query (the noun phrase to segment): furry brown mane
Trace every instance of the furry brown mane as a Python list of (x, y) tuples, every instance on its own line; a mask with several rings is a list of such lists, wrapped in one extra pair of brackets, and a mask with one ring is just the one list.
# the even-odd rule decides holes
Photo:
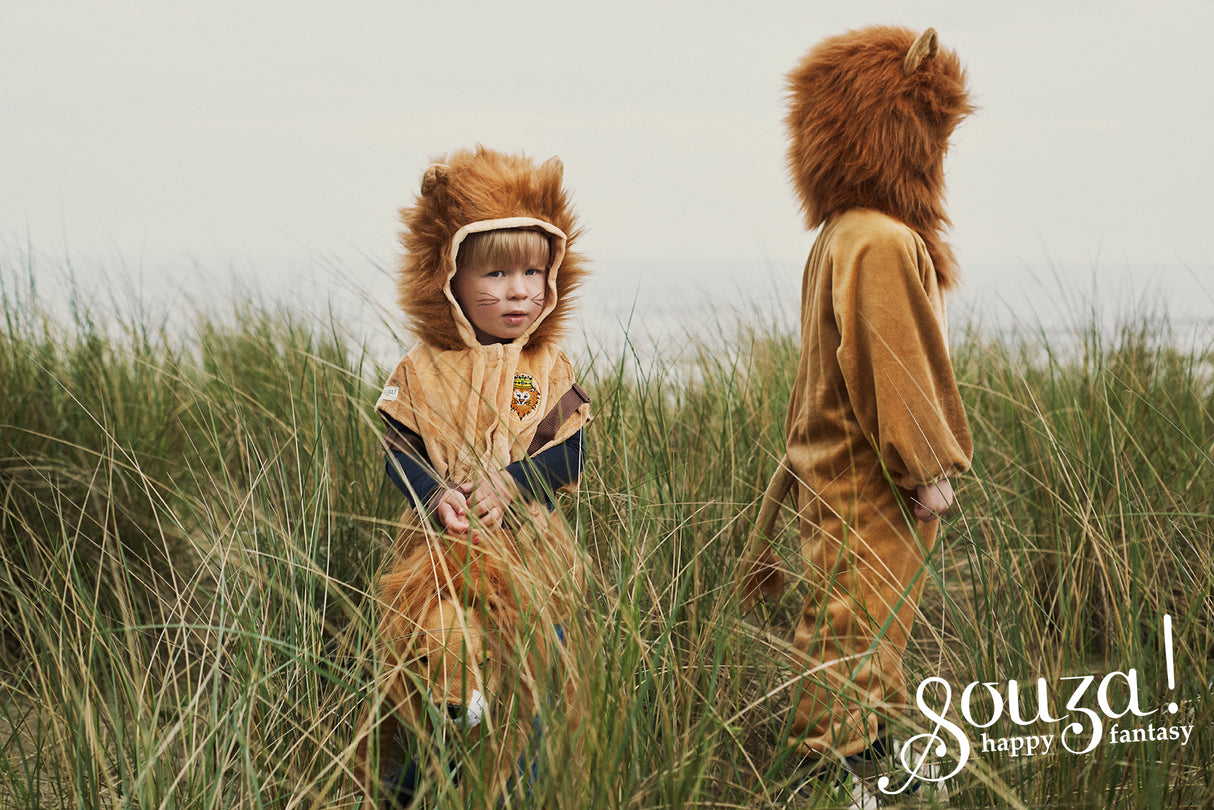
[(845, 33), (819, 43), (787, 77), (790, 107), (785, 122), (789, 130), (788, 167), (809, 228), (817, 228), (832, 215), (854, 207), (874, 208), (906, 223), (924, 239), (943, 289), (952, 286), (958, 279), (956, 260), (944, 235), (950, 223), (944, 207), (945, 185), (943, 162), (953, 130), (974, 108), (969, 99), (966, 74), (954, 52), (943, 47), (906, 76), (902, 64), (917, 34), (906, 28), (878, 26)]
[(428, 172), (413, 206), (401, 209), (403, 257), (397, 283), (399, 301), (410, 320), (411, 329), (425, 343), (444, 351), (465, 348), (451, 314), (450, 303), (443, 294), (454, 235), (460, 228), (473, 222), (513, 217), (530, 217), (548, 222), (567, 234), (566, 252), (557, 274), (557, 305), (532, 333), (527, 347), (538, 347), (561, 338), (573, 303), (572, 294), (585, 278), (585, 261), (573, 248), (580, 233), (575, 215), (562, 184), (563, 170), (559, 160), (552, 159), (539, 166), (523, 154), (508, 155), (478, 146), (473, 150), (463, 150), (433, 159), (441, 167), (441, 182), (432, 182), (434, 166)]
[(451, 595), (466, 607), (473, 609), (485, 617), (484, 622), (511, 628), (517, 624), (520, 612), (519, 595), (512, 590), (506, 561), (494, 559), (472, 549), (466, 544), (455, 543), (441, 547), (428, 544), (420, 545), (406, 558), (398, 562), (379, 581), (379, 598), (382, 606), (380, 638), (396, 643), (411, 636), (414, 630), (410, 623), (411, 618), (419, 615), (444, 592)]
[(421, 739), (434, 730), (432, 701), (436, 693), (433, 668), (427, 673), (417, 654), (434, 624), (425, 619), (439, 603), (459, 606), (463, 630), (474, 632), (486, 657), (473, 665), (488, 689), (484, 696), (489, 702), (487, 721), (466, 733), (488, 745), (486, 770), (478, 776), (492, 793), (503, 794), (508, 790), (527, 740), (532, 736), (541, 688), (551, 689), (553, 672), (562, 672), (565, 706), (571, 705), (576, 680), (562, 654), (564, 646), (548, 612), (559, 600), (553, 596), (555, 578), (533, 577), (536, 568), (549, 573), (542, 561), (530, 558), (526, 567), (515, 542), (504, 532), (484, 532), (477, 541), (435, 536), (394, 557), (390, 569), (378, 581), (379, 622), (377, 635), (382, 648), (385, 667), (371, 705), (360, 720), (353, 755), (355, 782), (366, 800), (373, 798), (380, 775), (371, 751), (389, 751), (401, 720)]

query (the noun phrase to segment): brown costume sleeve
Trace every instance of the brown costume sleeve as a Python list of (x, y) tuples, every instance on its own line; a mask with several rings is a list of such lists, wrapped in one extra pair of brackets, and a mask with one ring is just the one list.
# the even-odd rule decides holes
[(833, 303), (841, 340), (837, 355), (849, 398), (858, 422), (896, 484), (906, 489), (965, 472), (972, 456), (972, 444), (949, 356), (943, 325), (943, 302), (927, 250), (908, 228), (880, 229), (842, 245), (834, 266)]

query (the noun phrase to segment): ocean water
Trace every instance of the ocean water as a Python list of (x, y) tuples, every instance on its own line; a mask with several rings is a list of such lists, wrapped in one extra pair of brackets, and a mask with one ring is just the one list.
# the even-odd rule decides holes
[[(1094, 326), (1110, 336), (1124, 325), (1146, 321), (1169, 328), (1178, 347), (1214, 351), (1214, 267), (1195, 268), (1178, 263), (1115, 266), (1053, 264), (1041, 267), (1010, 263), (963, 268), (962, 284), (948, 296), (950, 332), (954, 341), (969, 331), (1048, 343), (1060, 351), (1080, 341)], [(765, 328), (798, 335), (802, 265), (785, 263), (666, 263), (634, 263), (595, 277), (583, 296), (582, 317), (589, 346), (602, 346), (609, 357), (623, 345), (639, 350), (695, 344), (708, 345), (732, 339), (740, 329)]]
[[(171, 335), (189, 329), (198, 311), (223, 321), (244, 305), (287, 309), (302, 319), (311, 318), (366, 349), (373, 363), (392, 366), (414, 340), (402, 320), (394, 283), (394, 258), (354, 253), (338, 256), (310, 253), (252, 258), (49, 253), (0, 244), (0, 282), (4, 296), (24, 307), (36, 305), (67, 324), (83, 308), (97, 321), (139, 322), (152, 332), (164, 327)], [(802, 264), (758, 259), (753, 262), (653, 261), (593, 262), (591, 276), (579, 292), (579, 308), (566, 348), (584, 364), (626, 358), (641, 369), (660, 355), (668, 362), (706, 347), (719, 346), (723, 352), (747, 329), (797, 334)], [(963, 267), (963, 282), (948, 300), (952, 339), (974, 329), (990, 335), (1020, 335), (1064, 350), (1094, 325), (1111, 332), (1127, 322), (1145, 319), (1167, 324), (1178, 347), (1202, 351), (1214, 350), (1214, 267), (1168, 262), (1116, 266), (1098, 263), (1033, 265), (1010, 263)]]

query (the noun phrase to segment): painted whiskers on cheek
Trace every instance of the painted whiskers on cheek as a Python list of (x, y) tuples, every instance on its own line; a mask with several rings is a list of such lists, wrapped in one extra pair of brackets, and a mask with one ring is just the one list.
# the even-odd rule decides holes
[(477, 306), (491, 306), (500, 302), (502, 298), (489, 294), (481, 294), (473, 303)]
[(530, 299), (532, 303), (536, 305), (537, 307), (542, 308), (546, 302), (547, 293), (546, 291), (538, 294)]

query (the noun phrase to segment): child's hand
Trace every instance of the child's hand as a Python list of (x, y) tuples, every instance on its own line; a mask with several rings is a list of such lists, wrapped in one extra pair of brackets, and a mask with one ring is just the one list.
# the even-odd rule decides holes
[(449, 488), (444, 490), (442, 494), (435, 503), (434, 513), (440, 524), (450, 533), (456, 535), (467, 533), (469, 527), (469, 522), (467, 518), (468, 504), (465, 494), (458, 489)]
[(913, 511), (916, 518), (923, 522), (930, 522), (935, 520), (949, 509), (954, 502), (954, 494), (950, 479), (944, 478), (930, 484), (916, 486), (913, 502)]
[(485, 471), (472, 482), (461, 485), (460, 491), (466, 496), (473, 515), (482, 522), (496, 526), (501, 526), (507, 509), (514, 499), (517, 491), (512, 478), (504, 471)]

